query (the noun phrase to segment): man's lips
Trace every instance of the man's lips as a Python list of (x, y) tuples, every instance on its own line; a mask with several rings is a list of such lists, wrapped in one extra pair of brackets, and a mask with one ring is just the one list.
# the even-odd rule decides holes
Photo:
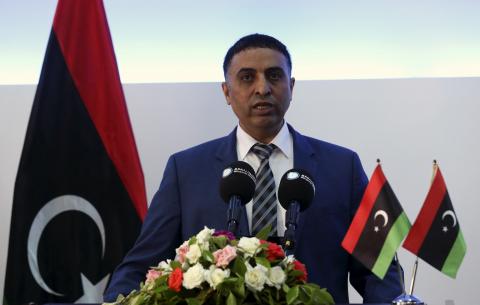
[(274, 112), (274, 105), (273, 103), (261, 102), (253, 105), (252, 114), (259, 116), (269, 116), (273, 114)]
[(255, 104), (254, 103), (253, 108), (254, 110), (258, 110), (262, 111), (265, 110), (269, 110), (273, 108), (273, 103), (265, 102), (259, 102)]

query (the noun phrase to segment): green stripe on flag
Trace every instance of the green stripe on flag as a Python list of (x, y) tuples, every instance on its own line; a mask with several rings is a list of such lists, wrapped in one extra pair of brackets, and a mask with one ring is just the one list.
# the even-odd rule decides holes
[(454, 243), (450, 252), (442, 268), (441, 272), (455, 279), (458, 269), (461, 264), (466, 252), (466, 244), (463, 235), (459, 230), (457, 238)]
[(381, 279), (383, 279), (389, 267), (397, 249), (404, 238), (407, 234), (411, 225), (405, 213), (406, 212), (402, 212), (395, 222), (387, 236), (387, 237), (379, 255), (371, 271)]

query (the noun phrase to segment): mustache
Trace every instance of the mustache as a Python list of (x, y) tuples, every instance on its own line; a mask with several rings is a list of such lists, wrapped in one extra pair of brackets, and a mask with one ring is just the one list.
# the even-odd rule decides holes
[(258, 99), (254, 102), (252, 106), (254, 107), (263, 106), (274, 106), (276, 104), (271, 98), (267, 98), (265, 99)]

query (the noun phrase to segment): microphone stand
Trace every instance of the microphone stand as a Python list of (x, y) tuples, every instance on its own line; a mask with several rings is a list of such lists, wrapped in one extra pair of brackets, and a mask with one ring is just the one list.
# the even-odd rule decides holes
[(286, 212), (286, 226), (287, 228), (284, 234), (284, 238), (283, 243), (284, 249), (287, 255), (293, 254), (295, 249), (296, 243), (295, 232), (298, 223), (300, 210), (300, 205), (298, 201), (294, 201), (290, 203), (288, 208)]
[(234, 195), (230, 197), (227, 213), (227, 221), (228, 231), (233, 233), (236, 237), (236, 231), (238, 227), (240, 213), (242, 205), (241, 197), (237, 195)]

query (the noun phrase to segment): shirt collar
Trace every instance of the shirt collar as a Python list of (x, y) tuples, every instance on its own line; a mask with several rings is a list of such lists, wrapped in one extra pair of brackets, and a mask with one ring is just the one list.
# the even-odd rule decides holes
[[(275, 137), (269, 144), (274, 144), (289, 160), (292, 156), (292, 151), (293, 141), (288, 129), (287, 122), (286, 124), (285, 120), (283, 126)], [(237, 146), (240, 160), (244, 160), (246, 156), (250, 151), (251, 147), (259, 142), (251, 136), (238, 125), (236, 133), (237, 141)]]

